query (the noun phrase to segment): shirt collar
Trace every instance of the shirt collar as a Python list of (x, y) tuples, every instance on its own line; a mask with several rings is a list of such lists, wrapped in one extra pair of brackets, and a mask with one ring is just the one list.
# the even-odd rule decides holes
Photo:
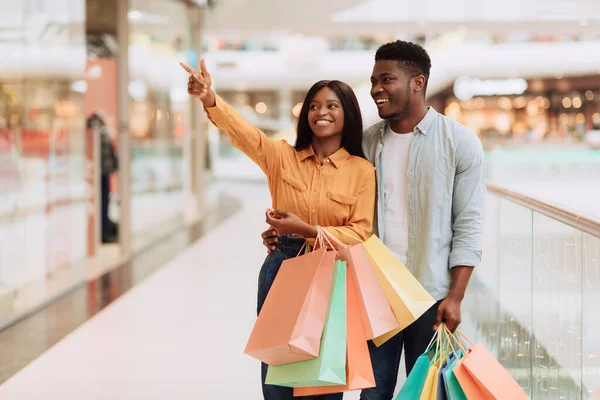
[(426, 114), (422, 120), (417, 125), (415, 129), (415, 133), (419, 132), (425, 135), (426, 135), (428, 130), (432, 127), (433, 123), (436, 118), (438, 114), (436, 110), (433, 107), (429, 106)]
[[(346, 149), (342, 147), (328, 158), (335, 168), (340, 168), (351, 156)], [(305, 160), (314, 156), (316, 159), (316, 155), (311, 145), (307, 148), (299, 151), (298, 154), (300, 161), (305, 161)]]
[[(438, 113), (433, 107), (429, 106), (426, 114), (422, 120), (417, 124), (413, 132), (416, 134), (419, 133), (426, 135), (428, 130), (431, 128), (438, 114)], [(389, 120), (384, 120), (380, 130), (380, 135), (382, 139), (386, 130), (390, 125)]]
[(306, 148), (301, 150), (297, 152), (300, 161), (304, 161), (309, 158), (313, 156), (315, 156), (312, 146), (310, 146)]

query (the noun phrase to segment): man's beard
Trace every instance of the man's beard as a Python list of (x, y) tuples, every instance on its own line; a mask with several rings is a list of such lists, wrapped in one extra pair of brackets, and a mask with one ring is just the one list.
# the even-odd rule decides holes
[(410, 96), (410, 87), (407, 87), (405, 95), (406, 101), (406, 102), (402, 108), (398, 111), (396, 111), (388, 115), (380, 116), (383, 119), (402, 119), (406, 117), (410, 112), (411, 106), (412, 106), (412, 102)]
[(401, 110), (392, 113), (388, 115), (379, 116), (383, 119), (402, 119), (406, 117), (410, 112), (411, 106), (412, 104), (410, 98), (408, 98), (405, 104), (402, 108)]

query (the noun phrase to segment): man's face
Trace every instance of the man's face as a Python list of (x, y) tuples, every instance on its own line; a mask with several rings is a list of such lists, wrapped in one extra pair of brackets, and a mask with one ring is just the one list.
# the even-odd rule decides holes
[(371, 95), (377, 105), (379, 116), (383, 119), (387, 119), (400, 118), (408, 114), (412, 101), (411, 78), (404, 69), (400, 67), (398, 62), (394, 60), (380, 60), (375, 62), (371, 79)]

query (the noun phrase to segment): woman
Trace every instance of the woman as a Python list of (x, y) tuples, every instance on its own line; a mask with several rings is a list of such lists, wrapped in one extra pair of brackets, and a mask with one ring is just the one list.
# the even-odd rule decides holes
[[(356, 242), (355, 238), (366, 239), (371, 233), (373, 220), (375, 196), (375, 175), (373, 166), (365, 159), (362, 149), (362, 121), (358, 102), (351, 88), (345, 83), (338, 81), (319, 81), (308, 91), (299, 116), (296, 143), (294, 148), (284, 141), (273, 141), (262, 132), (244, 119), (210, 89), (212, 81), (203, 59), (200, 73), (182, 63), (182, 67), (191, 75), (188, 82), (188, 93), (199, 98), (202, 102), (209, 119), (218, 127), (230, 135), (233, 145), (241, 150), (262, 168), (268, 179), (274, 210), (267, 210), (267, 221), (278, 233), (276, 250), (269, 253), (263, 265), (259, 276), (258, 295), (258, 313), (261, 308), (282, 262), (297, 255), (306, 239), (314, 239), (317, 234), (317, 226), (322, 226), (342, 242), (351, 244)], [(268, 366), (262, 364), (263, 397), (268, 400), (293, 399), (293, 389), (264, 384)], [(343, 397), (339, 394), (310, 397), (316, 399), (338, 400)]]

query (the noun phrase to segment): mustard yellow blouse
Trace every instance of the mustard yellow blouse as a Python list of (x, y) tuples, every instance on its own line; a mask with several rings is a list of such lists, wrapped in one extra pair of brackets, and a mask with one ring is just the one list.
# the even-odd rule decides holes
[(275, 141), (269, 138), (261, 131), (240, 116), (235, 109), (216, 95), (216, 106), (205, 109), (208, 117), (216, 126), (230, 135), (233, 145), (242, 151), (256, 163), (266, 174), (271, 195), (273, 208), (293, 213), (311, 225), (320, 225), (342, 242), (352, 244), (357, 242), (356, 238), (366, 240), (371, 233), (373, 223), (376, 189), (375, 171), (373, 165), (365, 159), (351, 155), (342, 148), (330, 156), (323, 165), (319, 164), (312, 147), (299, 151), (285, 141)]

